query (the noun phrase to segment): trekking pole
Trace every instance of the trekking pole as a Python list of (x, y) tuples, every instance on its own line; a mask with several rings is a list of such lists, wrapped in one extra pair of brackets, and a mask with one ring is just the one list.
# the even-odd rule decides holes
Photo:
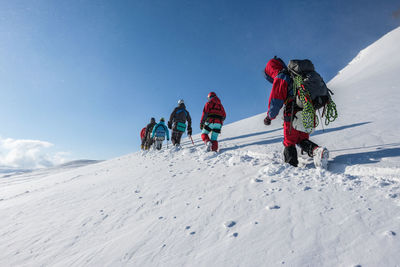
[(189, 135), (190, 138), (193, 145), (193, 147), (194, 145), (195, 147), (194, 142), (191, 135)]

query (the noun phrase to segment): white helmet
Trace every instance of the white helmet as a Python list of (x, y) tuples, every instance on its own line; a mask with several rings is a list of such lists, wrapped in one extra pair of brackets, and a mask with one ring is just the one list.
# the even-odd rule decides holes
[(178, 101), (178, 105), (184, 104), (184, 101), (185, 100), (181, 99)]

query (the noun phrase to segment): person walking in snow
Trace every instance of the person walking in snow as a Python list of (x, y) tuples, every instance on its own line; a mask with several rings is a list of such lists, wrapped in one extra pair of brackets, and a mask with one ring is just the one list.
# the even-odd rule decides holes
[(182, 99), (178, 101), (178, 105), (173, 111), (170, 116), (170, 118), (168, 122), (168, 128), (173, 130), (172, 131), (171, 140), (172, 144), (176, 146), (180, 146), (180, 144), (181, 138), (186, 129), (186, 122), (188, 122), (187, 131), (188, 136), (192, 136), (191, 118), (189, 113), (186, 109), (184, 102)]
[(146, 137), (145, 139), (146, 135), (145, 136), (146, 132), (146, 127), (142, 128), (142, 129), (140, 133), (141, 143), (141, 149), (144, 150), (144, 146), (146, 141)]
[[(226, 117), (226, 114), (223, 106), (220, 100), (214, 92), (210, 92), (208, 95), (208, 100), (204, 107), (200, 123), (200, 128), (202, 131), (201, 137), (206, 145), (208, 151), (212, 150), (213, 151), (218, 151), (218, 143), (217, 139), (219, 134), (221, 133), (221, 129), (224, 121)], [(207, 135), (211, 132), (211, 138)]]
[(153, 143), (153, 139), (151, 137), (152, 132), (154, 127), (156, 124), (155, 118), (152, 117), (149, 124), (146, 126), (145, 137), (145, 150), (149, 150)]
[(309, 140), (309, 133), (298, 131), (291, 126), (292, 118), (296, 116), (296, 113), (302, 110), (297, 104), (293, 95), (292, 80), (284, 62), (280, 58), (274, 57), (273, 59), (269, 60), (264, 70), (266, 79), (273, 84), (270, 95), (269, 100), (267, 116), (264, 120), (264, 125), (270, 125), (272, 120), (276, 118), (280, 110), (285, 103), (284, 114), (284, 138), (283, 142), (284, 148), (284, 161), (289, 164), (296, 167), (298, 166), (298, 159), (296, 145), (300, 146), (302, 152), (306, 152), (309, 156), (314, 158), (315, 166), (326, 166), (329, 155), (327, 150), (325, 148), (321, 147)]
[(169, 135), (169, 131), (166, 125), (165, 124), (165, 120), (162, 116), (159, 123), (155, 125), (153, 129), (151, 134), (151, 138), (154, 139), (155, 144), (154, 145), (155, 149), (160, 150), (161, 150), (163, 141), (165, 140), (165, 137), (166, 135), (168, 142), (170, 138)]

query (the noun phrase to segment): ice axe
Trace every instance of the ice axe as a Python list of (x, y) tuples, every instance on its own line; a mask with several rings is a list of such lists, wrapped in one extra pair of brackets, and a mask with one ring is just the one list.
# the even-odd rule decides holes
[(193, 145), (193, 147), (194, 145), (195, 147), (194, 142), (191, 135), (189, 135), (190, 138)]

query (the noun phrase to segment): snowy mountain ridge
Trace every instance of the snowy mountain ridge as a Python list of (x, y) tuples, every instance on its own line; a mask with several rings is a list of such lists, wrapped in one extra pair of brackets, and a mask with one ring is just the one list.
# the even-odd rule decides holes
[[(262, 123), (265, 113), (224, 126), (220, 138), (220, 154), (205, 153), (199, 136), (194, 136), (195, 145), (186, 139), (181, 150), (169, 147), (159, 151), (139, 152), (87, 166), (47, 172), (35, 172), (0, 178), (0, 266), (400, 266), (400, 180), (399, 105), (394, 104), (399, 101), (400, 78), (395, 72), (400, 69), (400, 55), (391, 53), (396, 49), (400, 40), (400, 27), (362, 51), (363, 56), (355, 60), (327, 85), (335, 92), (334, 99), (338, 107), (339, 119), (323, 129), (319, 128), (310, 139), (329, 148), (331, 157), (329, 170), (317, 170), (308, 158), (301, 159), (305, 167), (295, 168), (282, 163), (282, 120), (276, 119), (269, 128)], [(391, 79), (382, 79), (383, 74)]]

